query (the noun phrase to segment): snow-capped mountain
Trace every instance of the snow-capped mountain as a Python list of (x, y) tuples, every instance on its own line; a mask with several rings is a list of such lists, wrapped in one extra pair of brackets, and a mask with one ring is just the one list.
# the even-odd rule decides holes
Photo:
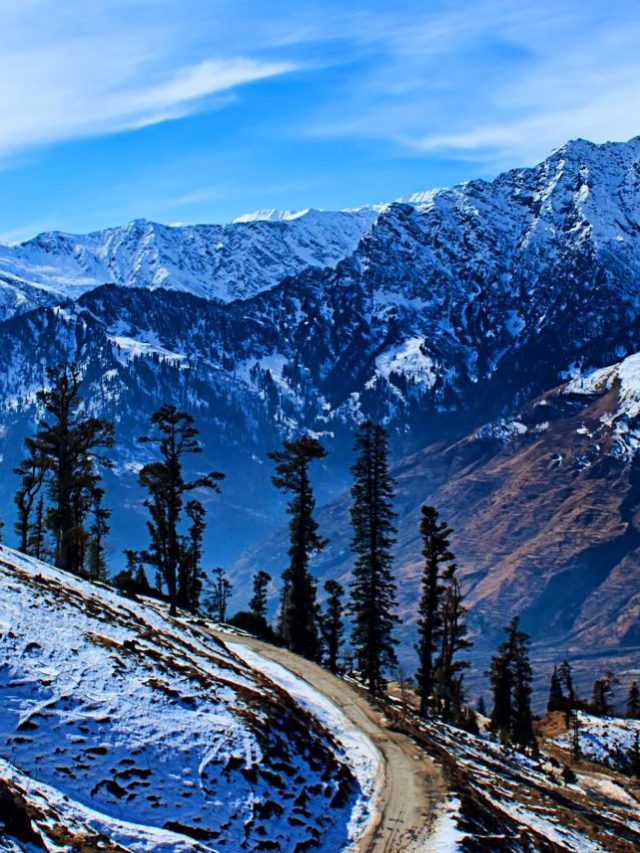
[[(266, 455), (285, 435), (307, 428), (322, 435), (333, 454), (319, 474), (320, 499), (334, 498), (346, 484), (353, 426), (366, 415), (388, 423), (396, 458), (438, 445), (454, 448), (488, 422), (516, 437), (522, 407), (579, 374), (616, 364), (640, 350), (640, 138), (600, 146), (580, 140), (568, 143), (535, 168), (510, 171), (495, 179), (417, 194), (404, 201), (339, 213), (262, 211), (232, 225), (171, 228), (141, 223), (84, 237), (46, 235), (0, 252), (0, 268), (4, 268), (6, 318), (0, 325), (0, 414), (2, 451), (8, 471), (19, 456), (21, 440), (35, 418), (34, 400), (47, 364), (76, 359), (85, 373), (88, 404), (117, 423), (116, 476), (107, 480), (114, 515), (114, 550), (140, 543), (145, 527), (134, 477), (142, 452), (137, 442), (154, 407), (169, 398), (193, 411), (202, 429), (208, 464), (226, 470), (225, 497), (211, 506), (215, 521), (210, 544), (225, 561), (266, 534), (281, 517), (282, 504), (271, 496)], [(627, 472), (636, 447), (632, 436), (625, 455), (614, 456), (635, 421), (636, 414), (614, 419), (618, 438), (600, 444)], [(487, 596), (492, 620), (503, 606), (533, 607), (543, 587), (535, 583), (523, 597)], [(430, 449), (409, 486), (415, 507), (430, 490)], [(461, 514), (474, 505), (473, 494), (460, 489), (447, 514)], [(9, 521), (14, 484), (10, 475), (2, 482), (2, 514)], [(558, 488), (572, 494), (578, 480), (567, 473)]]
[(49, 294), (74, 298), (95, 287), (110, 282), (129, 287), (167, 288), (225, 301), (251, 296), (308, 267), (332, 266), (352, 252), (363, 235), (377, 218), (378, 210), (370, 207), (348, 212), (304, 211), (295, 216), (250, 216), (228, 225), (167, 226), (138, 219), (123, 226), (81, 236), (56, 232), (44, 233), (26, 242), (12, 246), (0, 246), (0, 283), (5, 294), (1, 307), (4, 316), (50, 300)]

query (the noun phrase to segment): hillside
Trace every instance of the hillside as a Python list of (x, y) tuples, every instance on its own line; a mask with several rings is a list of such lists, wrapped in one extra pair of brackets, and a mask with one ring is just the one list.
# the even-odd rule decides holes
[[(8, 853), (98, 853), (212, 853), (226, 851), (280, 851), (284, 853), (417, 853), (426, 849), (486, 853), (499, 849), (516, 853), (632, 853), (640, 839), (637, 786), (614, 771), (582, 761), (574, 783), (564, 783), (561, 768), (568, 759), (566, 737), (558, 728), (542, 745), (541, 757), (528, 757), (481, 734), (474, 736), (436, 721), (420, 722), (397, 698), (371, 704), (356, 681), (339, 679), (304, 658), (185, 614), (171, 620), (164, 605), (150, 599), (132, 600), (4, 548), (0, 549), (0, 848)], [(622, 766), (636, 724), (581, 716), (580, 737), (585, 756)]]
[(73, 235), (57, 232), (43, 233), (26, 242), (12, 246), (0, 246), (0, 306), (4, 317), (42, 304), (50, 304), (53, 296), (74, 298), (105, 283), (115, 283), (127, 287), (166, 288), (224, 301), (251, 296), (308, 267), (333, 266), (350, 253), (378, 215), (376, 207), (346, 212), (303, 211), (290, 217), (248, 217), (227, 225), (168, 226), (142, 220), (86, 235)]
[(331, 853), (346, 846), (368, 821), (377, 766), (374, 752), (350, 737), (348, 754), (340, 736), (340, 716), (336, 708), (324, 721), (219, 641), (197, 619), (170, 620), (162, 607), (125, 598), (2, 548), (0, 552), (0, 623), (2, 654), (0, 673), (0, 819), (19, 846), (0, 849), (29, 850), (194, 851), (274, 850), (289, 853), (313, 848)]
[[(521, 613), (523, 626), (533, 636), (540, 699), (546, 694), (550, 672), (559, 655), (568, 652), (576, 666), (581, 689), (588, 696), (594, 676), (611, 666), (626, 684), (640, 663), (638, 624), (640, 544), (637, 447), (640, 406), (640, 356), (634, 355), (614, 365), (572, 380), (540, 396), (508, 417), (488, 423), (461, 439), (431, 444), (395, 465), (398, 489), (399, 533), (396, 553), (401, 613), (405, 621), (415, 626), (417, 593), (421, 568), (418, 533), (421, 504), (433, 503), (454, 528), (452, 543), (460, 568), (471, 617), (479, 669), (484, 670), (509, 614)], [(314, 564), (317, 576), (347, 579), (351, 566), (347, 495), (321, 512), (321, 527), (333, 531), (332, 542)], [(252, 565), (261, 565), (274, 573), (283, 562), (287, 543), (282, 533), (245, 555), (235, 568), (239, 577)], [(415, 667), (415, 657), (407, 652), (407, 667)], [(411, 647), (412, 630), (404, 636), (405, 647)], [(473, 689), (483, 689), (478, 679)]]

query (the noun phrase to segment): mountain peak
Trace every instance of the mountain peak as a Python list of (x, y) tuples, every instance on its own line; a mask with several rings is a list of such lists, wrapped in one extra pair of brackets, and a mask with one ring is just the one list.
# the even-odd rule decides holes
[(233, 220), (234, 223), (248, 223), (260, 221), (276, 222), (281, 221), (291, 221), (307, 215), (312, 212), (312, 208), (306, 208), (298, 210), (282, 210), (274, 208), (266, 208), (240, 215)]

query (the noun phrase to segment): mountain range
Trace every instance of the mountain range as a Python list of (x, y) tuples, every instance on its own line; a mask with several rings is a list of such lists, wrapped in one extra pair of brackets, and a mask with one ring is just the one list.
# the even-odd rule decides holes
[(8, 472), (19, 456), (21, 441), (38, 416), (34, 398), (49, 365), (75, 359), (84, 374), (87, 406), (117, 421), (116, 468), (106, 481), (113, 511), (113, 562), (123, 546), (140, 545), (146, 532), (135, 475), (147, 452), (137, 443), (155, 406), (167, 399), (193, 410), (203, 433), (203, 467), (220, 467), (228, 473), (223, 495), (210, 501), (209, 559), (231, 565), (240, 603), (256, 567), (283, 568), (282, 503), (273, 493), (266, 453), (287, 436), (307, 429), (321, 436), (332, 454), (316, 475), (323, 527), (332, 542), (313, 568), (319, 577), (349, 575), (346, 489), (353, 429), (364, 416), (388, 425), (398, 483), (399, 535), (396, 566), (402, 578), (400, 608), (411, 621), (420, 551), (416, 525), (420, 503), (433, 500), (456, 530), (452, 543), (460, 562), (478, 644), (490, 643), (510, 613), (521, 612), (541, 658), (549, 661), (560, 647), (604, 666), (617, 660), (625, 671), (640, 665), (640, 542), (637, 461), (640, 373), (635, 356), (640, 347), (640, 137), (624, 143), (569, 142), (538, 166), (378, 205), (340, 212), (258, 213), (227, 225), (168, 227), (142, 221), (81, 237), (49, 232), (20, 245), (0, 247), (0, 356), (6, 368), (0, 379), (0, 426), (5, 473), (0, 496), (3, 518), (9, 522), (14, 484)]

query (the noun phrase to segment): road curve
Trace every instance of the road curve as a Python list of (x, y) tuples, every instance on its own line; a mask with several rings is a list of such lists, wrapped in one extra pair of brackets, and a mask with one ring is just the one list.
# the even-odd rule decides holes
[(429, 829), (436, 815), (436, 806), (445, 799), (446, 785), (439, 767), (409, 738), (388, 728), (384, 715), (370, 705), (365, 695), (349, 684), (313, 663), (288, 651), (245, 636), (214, 631), (219, 638), (241, 644), (288, 669), (296, 676), (306, 681), (338, 707), (350, 721), (370, 739), (379, 751), (381, 777), (374, 814), (358, 842), (357, 853), (416, 853), (427, 850)]

